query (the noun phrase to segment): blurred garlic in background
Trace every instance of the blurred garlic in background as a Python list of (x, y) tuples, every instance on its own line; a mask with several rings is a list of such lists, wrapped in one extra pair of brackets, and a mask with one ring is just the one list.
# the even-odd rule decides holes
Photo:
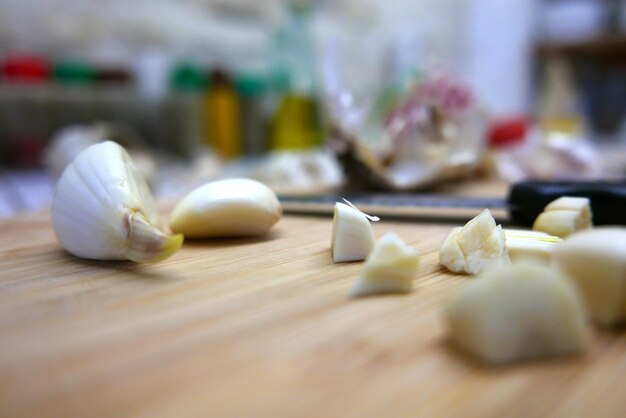
[[(433, 73), (417, 77), (406, 93), (402, 94), (385, 111), (367, 116), (374, 119), (350, 128), (341, 118), (331, 120), (332, 127), (329, 144), (336, 152), (352, 185), (359, 187), (373, 187), (394, 190), (409, 190), (427, 187), (441, 181), (460, 178), (472, 173), (480, 165), (485, 147), (484, 137), (486, 130), (487, 119), (479, 104), (465, 84), (451, 76)], [(366, 123), (379, 123), (380, 132), (377, 140), (366, 140), (363, 136)]]
[(72, 162), (82, 151), (94, 144), (110, 140), (122, 145), (131, 156), (136, 167), (149, 184), (155, 183), (157, 165), (153, 157), (145, 147), (137, 133), (127, 127), (106, 123), (94, 123), (82, 125), (71, 125), (61, 129), (52, 137), (45, 153), (45, 162), (55, 179), (59, 178), (66, 166)]
[(596, 149), (590, 141), (580, 137), (558, 132), (543, 132), (538, 129), (534, 129), (522, 139), (520, 143), (496, 149), (492, 157), (496, 174), (505, 180), (512, 182), (516, 182), (528, 179), (565, 179), (574, 180), (597, 179), (607, 174), (600, 163), (600, 157)]

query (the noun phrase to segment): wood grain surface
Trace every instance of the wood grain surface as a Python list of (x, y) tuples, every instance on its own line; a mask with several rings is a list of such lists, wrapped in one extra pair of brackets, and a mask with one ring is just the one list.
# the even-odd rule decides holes
[(284, 217), (266, 238), (186, 242), (183, 249), (165, 262), (143, 266), (128, 262), (97, 262), (77, 259), (63, 252), (56, 242), (46, 213), (0, 221), (0, 417), (44, 416), (63, 417), (462, 417), (626, 417), (626, 333), (595, 330), (591, 351), (586, 355), (493, 368), (484, 367), (448, 346), (440, 309), (451, 291), (471, 279), (446, 273), (437, 263), (437, 250), (450, 229), (451, 224), (377, 222), (374, 226), (377, 237), (392, 229), (423, 254), (413, 294), (351, 300), (346, 295), (363, 264), (357, 263), (333, 264), (328, 250), (332, 224), (329, 218)]

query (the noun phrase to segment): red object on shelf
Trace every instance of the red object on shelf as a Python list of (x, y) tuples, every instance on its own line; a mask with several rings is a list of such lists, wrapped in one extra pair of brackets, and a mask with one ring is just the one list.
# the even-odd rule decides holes
[(2, 72), (3, 78), (13, 82), (36, 83), (46, 82), (50, 78), (51, 72), (51, 65), (45, 58), (39, 55), (31, 54), (9, 54), (4, 59), (2, 63)]
[(498, 120), (492, 123), (488, 135), (488, 142), (491, 147), (500, 147), (520, 143), (525, 140), (528, 129), (529, 121), (523, 117), (517, 117)]

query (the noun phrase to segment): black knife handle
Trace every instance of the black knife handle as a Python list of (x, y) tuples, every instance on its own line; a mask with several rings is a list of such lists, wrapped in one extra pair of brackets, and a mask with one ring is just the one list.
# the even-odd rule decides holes
[(508, 198), (511, 219), (518, 224), (531, 227), (536, 218), (543, 210), (548, 203), (562, 196), (586, 197), (590, 198), (594, 225), (626, 225), (626, 181), (603, 182), (557, 182), (529, 181), (516, 184), (511, 188)]

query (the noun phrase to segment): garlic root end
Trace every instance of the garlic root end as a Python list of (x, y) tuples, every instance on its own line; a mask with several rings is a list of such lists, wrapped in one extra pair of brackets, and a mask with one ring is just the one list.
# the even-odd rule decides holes
[(129, 227), (127, 246), (123, 253), (126, 258), (136, 262), (155, 262), (163, 260), (175, 253), (182, 245), (184, 238), (182, 234), (169, 235), (154, 225), (150, 223), (142, 213), (134, 211), (127, 215), (128, 229)]

